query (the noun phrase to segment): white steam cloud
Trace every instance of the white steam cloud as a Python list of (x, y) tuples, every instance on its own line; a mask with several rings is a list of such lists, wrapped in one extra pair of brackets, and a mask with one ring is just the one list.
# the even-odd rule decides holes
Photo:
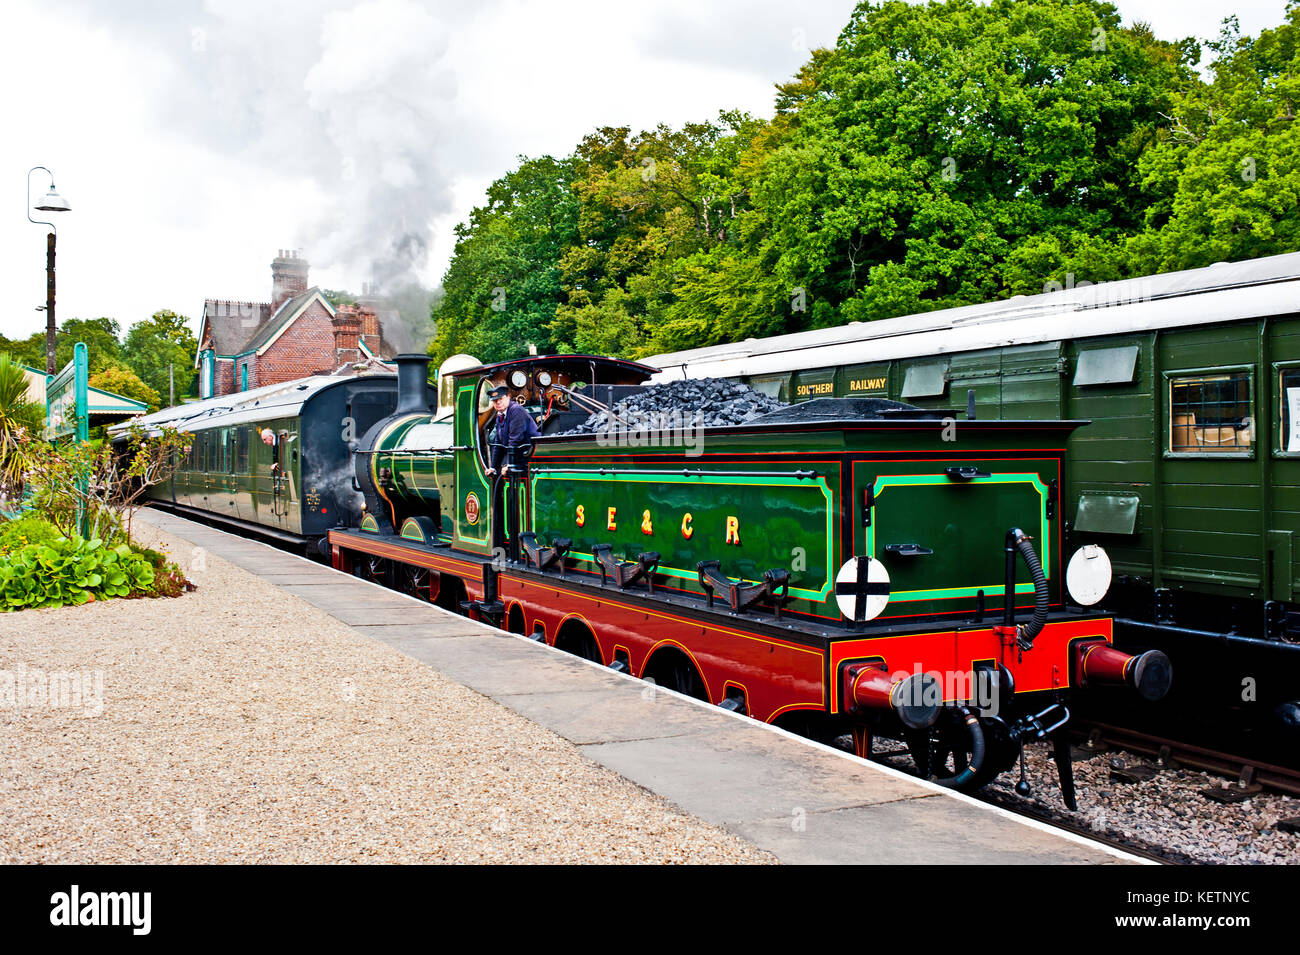
[[(172, 133), (226, 155), (252, 170), (265, 169), (278, 176), (310, 181), (320, 197), (317, 214), (300, 224), (294, 241), (314, 267), (346, 272), (376, 284), (379, 292), (409, 293), (427, 263), (433, 219), (451, 210), (451, 182), (440, 160), (460, 123), (455, 111), (457, 84), (444, 59), (466, 13), (453, 3), (430, 0), (276, 0), (120, 0), (107, 8), (90, 0), (50, 0), (54, 5), (83, 9), (166, 71), (157, 77), (158, 109)], [(286, 238), (257, 234), (250, 226), (249, 247), (269, 250), (283, 245)]]
[(446, 27), (410, 0), (370, 0), (351, 9), (326, 13), (321, 26), (321, 54), (303, 79), (307, 110), (320, 123), (336, 166), (332, 193), (339, 200), (309, 227), (311, 255), (332, 262), (369, 262), (369, 273), (385, 290), (397, 282), (409, 282), (426, 261), (431, 218), (449, 209), (449, 183), (437, 164), (437, 144), (449, 128), (456, 89), (452, 75), (437, 65), (449, 47)]

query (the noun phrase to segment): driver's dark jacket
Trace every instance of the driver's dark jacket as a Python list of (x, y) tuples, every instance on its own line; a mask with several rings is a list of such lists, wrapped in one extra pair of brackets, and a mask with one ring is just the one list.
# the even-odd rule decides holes
[(523, 406), (512, 400), (504, 413), (497, 413), (495, 424), (495, 433), (492, 450), (492, 467), (500, 472), (504, 461), (509, 460), (512, 465), (521, 467), (524, 463), (524, 455), (518, 454), (506, 459), (507, 450), (528, 446), (532, 437), (540, 434), (539, 429), (531, 416)]

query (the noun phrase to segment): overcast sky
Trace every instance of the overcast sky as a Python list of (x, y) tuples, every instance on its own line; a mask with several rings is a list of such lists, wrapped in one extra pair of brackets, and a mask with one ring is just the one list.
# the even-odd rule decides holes
[[(298, 248), (312, 264), (312, 284), (358, 291), (362, 282), (408, 273), (436, 285), (452, 253), (453, 228), (519, 155), (567, 154), (584, 134), (603, 125), (643, 128), (712, 118), (724, 108), (771, 116), (773, 84), (793, 75), (811, 47), (832, 45), (854, 6), (852, 0), (532, 0), (481, 0), (473, 5), (442, 0), (7, 0), (0, 15), (0, 78), (5, 89), (0, 184), (12, 197), (0, 206), (0, 255), (5, 294), (0, 333), (19, 338), (44, 327), (46, 229), (16, 215), (28, 168), (47, 165), (73, 211), (52, 215), (58, 227), (58, 318), (114, 316), (124, 328), (165, 307), (195, 318), (207, 297), (265, 301), (270, 293), (270, 261), (281, 248)], [(1250, 35), (1282, 22), (1285, 0), (1118, 0), (1125, 22), (1147, 20), (1161, 37), (1216, 36), (1223, 16), (1234, 12)], [(32, 176), (33, 195), (44, 194), (50, 180), (39, 171)]]

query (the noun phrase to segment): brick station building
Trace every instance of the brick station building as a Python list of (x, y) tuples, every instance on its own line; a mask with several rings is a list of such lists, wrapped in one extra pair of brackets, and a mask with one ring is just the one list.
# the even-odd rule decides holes
[(269, 303), (205, 299), (199, 331), (195, 367), (200, 373), (200, 398), (219, 396), (314, 375), (351, 374), (366, 370), (392, 371), (384, 362), (394, 354), (383, 338), (383, 324), (397, 320), (397, 313), (372, 298), (362, 298), (357, 305), (333, 307), (316, 287), (308, 287), (309, 264), (294, 251), (282, 250), (272, 263), (272, 295)]

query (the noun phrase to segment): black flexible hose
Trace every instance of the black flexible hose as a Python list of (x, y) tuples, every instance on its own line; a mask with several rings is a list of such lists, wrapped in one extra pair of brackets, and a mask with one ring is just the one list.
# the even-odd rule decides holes
[(966, 726), (970, 738), (971, 752), (969, 763), (963, 771), (951, 777), (933, 778), (932, 781), (945, 788), (962, 789), (972, 783), (982, 768), (986, 755), (985, 736), (978, 717), (968, 707), (958, 707), (953, 714), (963, 721)]
[(1016, 545), (1029, 570), (1034, 582), (1036, 600), (1033, 615), (1029, 623), (1022, 628), (1017, 639), (1021, 648), (1025, 650), (1031, 649), (1034, 639), (1046, 624), (1050, 603), (1050, 595), (1046, 577), (1030, 539), (1017, 529), (1013, 529), (1016, 539)]

